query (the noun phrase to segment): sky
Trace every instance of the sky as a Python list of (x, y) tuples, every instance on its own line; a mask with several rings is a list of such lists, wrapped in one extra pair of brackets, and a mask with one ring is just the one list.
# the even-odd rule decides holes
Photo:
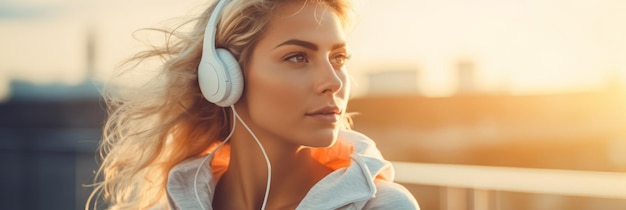
[[(385, 1), (357, 1), (358, 22), (348, 39), (352, 55), (349, 68), (357, 84), (353, 87), (356, 95), (366, 94), (369, 74), (388, 71), (417, 71), (417, 85), (420, 92), (428, 96), (447, 96), (455, 93), (457, 80), (455, 66), (458, 60), (468, 60), (475, 64), (477, 89), (487, 92), (505, 92), (513, 94), (529, 94), (591, 90), (603, 87), (607, 80), (616, 79), (626, 81), (626, 15), (626, 1), (618, 0), (442, 0), (437, 1), (415, 0), (389, 0)], [(106, 80), (119, 62), (144, 46), (132, 37), (132, 32), (139, 28), (169, 25), (179, 22), (184, 15), (197, 14), (209, 2), (200, 0), (179, 1), (169, 0), (2, 0), (0, 4), (0, 91), (0, 98), (8, 92), (8, 80), (17, 79), (44, 84), (52, 83), (77, 84), (87, 77), (85, 52), (88, 28), (94, 32), (97, 46), (95, 64), (96, 80)], [(145, 38), (144, 34), (139, 33), (139, 38)]]
[(432, 95), (445, 95), (454, 91), (455, 76), (454, 67), (456, 59), (469, 59), (475, 62), (480, 89), (485, 91), (503, 89), (516, 93), (529, 93), (571, 91), (597, 88), (610, 77), (616, 75), (623, 79), (626, 74), (626, 21), (626, 1), (534, 0), (517, 1), (511, 0), (451, 0), (429, 1), (397, 0), (390, 3), (386, 1), (363, 1), (362, 23), (355, 32), (355, 58), (362, 59), (354, 62), (370, 67), (357, 67), (364, 71), (382, 71), (387, 67), (401, 69), (418, 69), (422, 89)]

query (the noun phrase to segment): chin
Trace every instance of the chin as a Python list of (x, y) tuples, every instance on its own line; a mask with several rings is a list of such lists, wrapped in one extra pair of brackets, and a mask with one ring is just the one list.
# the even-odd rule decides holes
[[(316, 148), (324, 148), (333, 146), (336, 142), (338, 137), (338, 129), (327, 129), (329, 130), (324, 129), (319, 131), (315, 134), (308, 137), (309, 138), (310, 138), (305, 146)], [(312, 138), (309, 137), (314, 137)]]

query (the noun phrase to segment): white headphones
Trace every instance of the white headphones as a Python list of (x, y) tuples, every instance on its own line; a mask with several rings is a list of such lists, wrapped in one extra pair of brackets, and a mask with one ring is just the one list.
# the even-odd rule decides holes
[[(271, 183), (271, 164), (264, 148), (256, 136), (244, 121), (239, 116), (233, 105), (238, 101), (242, 94), (243, 90), (243, 78), (240, 67), (236, 59), (227, 49), (221, 48), (216, 48), (215, 41), (217, 26), (221, 12), (224, 7), (231, 0), (217, 0), (219, 1), (215, 7), (209, 19), (205, 30), (203, 47), (201, 59), (198, 68), (198, 82), (203, 96), (210, 102), (222, 107), (230, 107), (233, 112), (233, 123), (232, 128), (229, 134), (217, 148), (210, 153), (212, 154), (229, 140), (233, 134), (236, 126), (235, 118), (241, 122), (242, 124), (255, 140), (264, 156), (267, 166), (267, 171), (268, 175), (265, 193), (261, 209), (265, 210), (268, 199)], [(204, 163), (213, 155), (207, 155), (197, 168), (194, 178), (194, 190), (197, 201), (201, 208), (205, 209), (197, 189), (197, 181), (200, 169), (204, 166)]]
[(221, 107), (227, 107), (236, 103), (242, 95), (243, 89), (243, 79), (240, 67), (236, 59), (227, 49), (221, 48), (216, 48), (215, 37), (220, 15), (223, 8), (230, 0), (222, 0), (217, 3), (208, 21), (205, 31), (202, 55), (198, 68), (198, 80), (201, 92), (207, 100)]

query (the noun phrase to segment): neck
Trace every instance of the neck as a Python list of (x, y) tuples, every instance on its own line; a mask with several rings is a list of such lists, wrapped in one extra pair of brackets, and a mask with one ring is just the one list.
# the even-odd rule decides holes
[[(329, 173), (330, 169), (323, 166), (311, 157), (311, 150), (297, 145), (290, 144), (255, 131), (254, 127), (250, 127), (258, 138), (268, 155), (272, 169), (270, 191), (267, 205), (267, 209), (280, 209), (287, 208), (294, 209), (312, 186)], [(231, 139), (231, 157), (228, 169), (219, 181), (216, 191), (214, 202), (232, 202), (224, 207), (238, 209), (260, 209), (266, 192), (268, 173), (266, 160), (257, 143), (250, 133), (238, 122), (237, 128)], [(224, 196), (222, 200), (218, 198)]]

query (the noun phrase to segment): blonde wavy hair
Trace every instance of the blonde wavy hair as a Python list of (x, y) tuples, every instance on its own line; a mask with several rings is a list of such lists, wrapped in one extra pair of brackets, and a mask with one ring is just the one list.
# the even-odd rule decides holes
[[(94, 189), (85, 205), (85, 209), (103, 207), (111, 209), (144, 209), (156, 206), (168, 208), (165, 188), (169, 170), (180, 162), (188, 158), (205, 154), (211, 145), (222, 141), (230, 131), (232, 120), (231, 111), (211, 103), (204, 99), (200, 91), (197, 79), (197, 69), (201, 56), (205, 27), (216, 3), (214, 3), (199, 16), (171, 30), (153, 29), (166, 35), (165, 46), (154, 46), (149, 50), (140, 52), (124, 63), (132, 63), (131, 68), (120, 73), (129, 73), (141, 63), (150, 58), (159, 58), (162, 62), (156, 77), (141, 87), (126, 91), (126, 95), (107, 90), (104, 94), (108, 113), (108, 118), (103, 129), (103, 138), (99, 147), (100, 167), (96, 175)], [(241, 68), (245, 70), (254, 47), (272, 16), (272, 11), (283, 4), (297, 2), (292, 0), (234, 0), (225, 7), (221, 16), (216, 34), (216, 46), (227, 49), (237, 58)], [(300, 0), (305, 3), (313, 2), (333, 9), (346, 27), (354, 14), (349, 0)], [(182, 26), (195, 23), (191, 31), (181, 32)], [(348, 128), (350, 118), (346, 118), (345, 127)]]

